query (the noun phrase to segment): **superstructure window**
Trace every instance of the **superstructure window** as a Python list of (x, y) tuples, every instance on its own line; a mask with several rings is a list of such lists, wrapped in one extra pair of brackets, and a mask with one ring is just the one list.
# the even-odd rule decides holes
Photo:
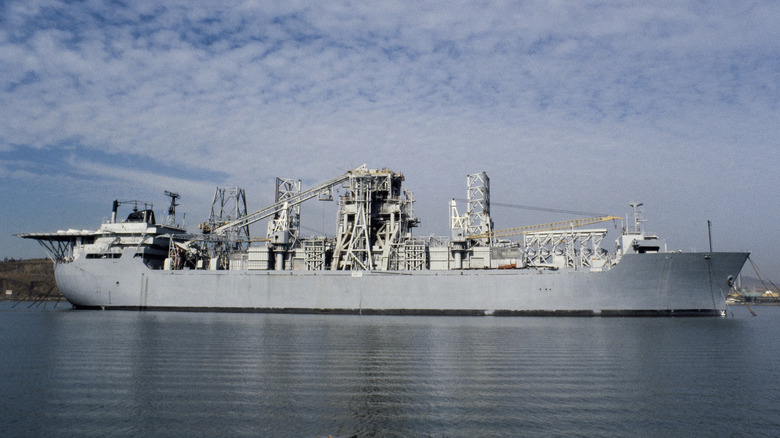
[(126, 222), (144, 222), (150, 225), (154, 225), (155, 219), (154, 212), (150, 209), (144, 209), (146, 210), (135, 211), (131, 212), (128, 216)]
[(120, 253), (88, 253), (90, 254), (86, 254), (86, 258), (89, 259), (117, 259), (121, 257), (123, 255)]

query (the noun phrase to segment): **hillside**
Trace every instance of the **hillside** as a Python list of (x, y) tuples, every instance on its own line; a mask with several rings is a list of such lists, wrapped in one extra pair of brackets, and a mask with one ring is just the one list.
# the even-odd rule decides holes
[(54, 280), (53, 265), (52, 261), (48, 259), (31, 259), (27, 260), (8, 260), (0, 262), (0, 299), (9, 300), (18, 300), (57, 299), (61, 297)]

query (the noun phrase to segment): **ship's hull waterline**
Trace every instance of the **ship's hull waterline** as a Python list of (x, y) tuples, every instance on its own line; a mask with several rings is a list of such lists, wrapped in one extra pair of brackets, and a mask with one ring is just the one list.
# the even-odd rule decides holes
[(298, 313), (431, 315), (560, 316), (717, 316), (726, 313), (725, 295), (729, 292), (731, 279), (736, 278), (749, 254), (740, 252), (626, 254), (617, 266), (603, 272), (564, 270), (506, 269), (422, 271), (280, 271), (258, 270), (151, 270), (128, 252), (119, 258), (99, 260), (78, 258), (70, 263), (56, 264), (55, 273), (60, 292), (77, 308), (113, 309)]

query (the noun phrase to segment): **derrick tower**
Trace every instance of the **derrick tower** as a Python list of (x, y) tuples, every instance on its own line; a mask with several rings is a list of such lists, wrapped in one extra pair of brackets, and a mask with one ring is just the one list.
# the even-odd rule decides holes
[(387, 169), (367, 169), (357, 172), (352, 172), (345, 186), (347, 192), (340, 197), (339, 208), (338, 229), (333, 252), (333, 265), (336, 270), (386, 270), (399, 268), (405, 242), (411, 238), (411, 229), (419, 223), (412, 210), (414, 199), (411, 193), (402, 188), (403, 175)]
[[(231, 187), (217, 187), (215, 193), (209, 219), (207, 223), (210, 230), (214, 230), (225, 224), (236, 220), (247, 215), (247, 211), (245, 193), (243, 188)], [(249, 239), (249, 230), (248, 225), (239, 227), (232, 228), (225, 232), (223, 236), (227, 247), (231, 250), (243, 250), (248, 247)]]

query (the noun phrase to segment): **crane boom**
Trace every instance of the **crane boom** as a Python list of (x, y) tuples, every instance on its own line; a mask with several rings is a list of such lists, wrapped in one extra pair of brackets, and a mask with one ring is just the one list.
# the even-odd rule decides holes
[(536, 225), (526, 226), (497, 230), (490, 232), (467, 236), (470, 239), (493, 238), (506, 237), (524, 234), (532, 232), (558, 230), (563, 229), (574, 228), (612, 220), (622, 220), (622, 217), (609, 216), (562, 221)]
[(268, 217), (282, 210), (299, 204), (318, 195), (324, 190), (340, 184), (348, 180), (351, 174), (363, 172), (367, 171), (366, 165), (364, 164), (337, 177), (327, 181), (295, 195), (275, 203), (267, 207), (222, 225), (214, 229), (214, 233), (219, 234), (223, 234), (230, 229), (243, 227)]

